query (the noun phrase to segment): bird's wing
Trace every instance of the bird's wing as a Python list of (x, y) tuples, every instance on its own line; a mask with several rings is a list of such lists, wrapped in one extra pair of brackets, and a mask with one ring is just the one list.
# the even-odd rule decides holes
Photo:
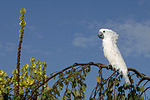
[(117, 46), (113, 46), (113, 50), (112, 48), (110, 48), (111, 52), (112, 53), (107, 55), (107, 56), (111, 56), (107, 59), (111, 61), (108, 61), (112, 64), (111, 65), (117, 69), (120, 69), (121, 72), (123, 69), (126, 69), (126, 65), (122, 56)]

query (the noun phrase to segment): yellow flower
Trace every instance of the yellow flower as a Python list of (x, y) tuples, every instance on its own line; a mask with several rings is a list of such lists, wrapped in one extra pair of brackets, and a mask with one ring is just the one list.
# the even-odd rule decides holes
[(4, 70), (0, 70), (0, 75), (3, 75), (4, 72), (2, 71)]
[(25, 13), (26, 11), (26, 9), (25, 8), (21, 8), (20, 13)]
[(101, 81), (99, 80), (101, 80), (99, 76), (97, 76), (96, 81), (99, 82)]
[(19, 24), (20, 25), (26, 26), (26, 22), (22, 20)]
[(24, 65), (25, 69), (28, 69), (29, 65), (27, 63)]
[(26, 83), (29, 83), (29, 78), (27, 78), (26, 81)]
[(22, 37), (22, 34), (19, 34), (19, 37)]
[(141, 98), (140, 96), (141, 100), (144, 100), (144, 97), (141, 96)]
[(16, 87), (14, 86), (18, 86), (18, 82), (13, 82), (13, 86)]
[(36, 61), (35, 60), (35, 58), (31, 57), (30, 62)]
[(43, 61), (43, 67), (47, 67), (47, 65), (45, 61)]
[(43, 72), (46, 72), (46, 69), (44, 67)]
[(48, 76), (46, 75), (43, 76), (46, 78), (48, 78)]
[(7, 73), (5, 73), (4, 76), (7, 76)]
[(19, 93), (22, 94), (24, 93), (24, 87), (20, 87), (19, 89)]
[(23, 85), (27, 84), (27, 80), (24, 79), (22, 83)]
[(30, 75), (26, 76), (29, 78), (32, 76)]
[(29, 80), (29, 85), (32, 85), (34, 82), (34, 80), (32, 79)]
[(43, 73), (39, 71), (38, 70), (38, 74), (41, 75)]
[(24, 74), (26, 77), (28, 74), (27, 70)]
[(45, 83), (44, 87), (48, 87), (50, 85), (46, 84)]
[(3, 80), (0, 76), (0, 82), (4, 81)]
[(10, 87), (10, 86), (7, 86), (8, 90), (12, 89)]
[[(23, 30), (19, 30), (19, 33), (23, 32), (21, 31)], [(19, 37), (21, 37), (21, 34), (19, 34)]]
[(34, 63), (32, 63), (32, 66), (35, 67), (37, 65)]
[(3, 83), (4, 84), (8, 83), (7, 82), (4, 78)]
[(14, 74), (12, 75), (16, 74), (16, 70), (13, 70), (12, 74)]
[(43, 66), (39, 65), (38, 64), (37, 69), (41, 71), (42, 67)]
[(23, 20), (23, 17), (21, 16), (18, 18), (21, 20)]
[(17, 72), (18, 74), (18, 70), (13, 70), (12, 74), (15, 75), (16, 75)]
[(32, 73), (33, 69), (33, 67), (29, 67), (29, 72)]
[(37, 70), (35, 68), (33, 73), (36, 74), (37, 72)]
[(25, 76), (24, 73), (21, 77), (22, 80)]
[(29, 85), (31, 85), (35, 82), (33, 81), (35, 80), (27, 78), (26, 82), (28, 86)]
[(40, 65), (41, 63), (39, 59), (36, 63), (36, 64)]

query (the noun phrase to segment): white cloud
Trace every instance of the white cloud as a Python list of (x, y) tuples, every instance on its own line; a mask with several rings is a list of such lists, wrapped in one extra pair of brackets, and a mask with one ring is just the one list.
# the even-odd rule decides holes
[(0, 50), (3, 52), (10, 52), (15, 50), (16, 48), (16, 47), (15, 43), (7, 42), (5, 43), (0, 43)]
[(10, 43), (8, 42), (6, 43), (5, 44), (5, 50), (8, 51), (14, 51), (16, 49), (16, 45), (14, 43)]
[(15, 51), (17, 47), (15, 44), (16, 43), (8, 42), (4, 43), (6, 42), (0, 42), (0, 53), (1, 51), (0, 55), (3, 56), (7, 55), (5, 54), (11, 53)]
[(29, 25), (27, 28), (29, 29), (29, 32), (27, 32), (33, 35), (33, 36), (39, 39), (43, 39), (44, 37), (44, 35), (42, 33), (38, 32), (38, 28), (34, 27), (36, 26)]
[(72, 42), (74, 46), (84, 47), (85, 48), (91, 46), (96, 46), (98, 42), (97, 41), (96, 36), (91, 36), (93, 35), (89, 36), (85, 36), (82, 34), (75, 34), (75, 37), (73, 41)]
[[(18, 49), (18, 46), (14, 43), (9, 42), (3, 43), (0, 42), (0, 49), (1, 55), (0, 53), (1, 56), (5, 56), (7, 54), (15, 51), (16, 53)], [(28, 53), (33, 53), (31, 54), (35, 53), (44, 55), (48, 55), (47, 56), (51, 54), (51, 52), (47, 51), (45, 51), (38, 49), (35, 48), (30, 45), (26, 45), (22, 44), (22, 51)]]
[(118, 38), (123, 40), (120, 40), (122, 44), (120, 44), (120, 46), (126, 56), (131, 55), (137, 56), (142, 55), (144, 55), (146, 57), (150, 57), (150, 38), (149, 40), (150, 36), (150, 21), (140, 22), (136, 22), (133, 20), (129, 20), (123, 23), (121, 23), (113, 22), (109, 23), (110, 27), (111, 27), (115, 30), (122, 36), (124, 37), (120, 37)]
[(145, 6), (145, 4), (149, 4), (149, 0), (138, 0), (138, 4), (141, 6)]
[[(120, 35), (119, 37), (118, 44), (120, 49), (124, 56), (136, 56), (143, 55), (145, 57), (150, 57), (150, 20), (137, 22), (138, 21), (132, 20), (126, 20), (122, 21), (123, 20), (119, 21), (109, 21), (105, 23), (104, 23), (97, 21), (90, 22), (84, 21), (79, 24), (85, 27), (89, 30), (95, 32), (96, 29), (97, 33), (99, 29), (102, 28), (109, 28), (115, 31)], [(95, 36), (88, 36), (90, 37), (82, 36), (76, 36), (73, 42), (74, 45), (77, 46), (86, 47), (93, 44), (96, 45), (94, 44), (98, 45), (97, 40), (96, 42), (97, 36), (96, 32), (94, 35)]]

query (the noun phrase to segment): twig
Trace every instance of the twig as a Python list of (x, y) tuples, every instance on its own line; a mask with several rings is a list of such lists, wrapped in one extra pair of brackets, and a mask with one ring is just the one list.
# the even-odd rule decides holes
[(142, 86), (144, 86), (150, 81), (146, 81), (148, 82), (144, 82), (146, 83)]
[(114, 94), (114, 100), (115, 100), (115, 96), (116, 86), (116, 73), (115, 75), (115, 83)]
[(67, 86), (62, 99), (65, 100), (64, 97), (68, 89), (69, 83), (68, 81)]
[(145, 90), (146, 92), (150, 87), (148, 87), (143, 91), (142, 92), (140, 95), (141, 96), (144, 92), (145, 94)]
[[(102, 78), (103, 80), (102, 73), (102, 68), (100, 66), (100, 78), (101, 76), (100, 86), (102, 86)], [(99, 97), (101, 98), (101, 95), (102, 87), (100, 87)]]
[(142, 80), (146, 80), (150, 81), (150, 77), (147, 76), (141, 73), (135, 69), (133, 68), (128, 67), (128, 70), (131, 71), (135, 72), (138, 76), (142, 78), (141, 80), (144, 81)]
[[(97, 68), (102, 68), (111, 69), (107, 67), (109, 66), (101, 63), (96, 63), (90, 62), (88, 63), (75, 63), (72, 65), (60, 71), (48, 78), (47, 79), (47, 80), (42, 83), (34, 89), (31, 93), (31, 95), (26, 99), (29, 100), (30, 99), (35, 91), (46, 83), (51, 79), (58, 75), (59, 74), (69, 69), (77, 66), (81, 66), (92, 65), (99, 67)], [(136, 74), (143, 78), (143, 80), (150, 80), (150, 77), (144, 75), (136, 70), (136, 69), (128, 67), (128, 70), (131, 71), (135, 72)], [(116, 72), (115, 70), (114, 74)]]

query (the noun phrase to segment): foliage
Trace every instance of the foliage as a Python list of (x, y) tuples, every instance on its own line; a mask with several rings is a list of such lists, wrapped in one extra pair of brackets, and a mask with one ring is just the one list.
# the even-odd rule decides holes
[[(121, 85), (122, 75), (117, 71), (113, 70), (111, 66), (108, 66), (101, 63), (92, 63), (94, 62), (86, 63), (75, 63), (72, 65), (63, 69), (60, 71), (52, 73), (48, 75), (46, 73), (46, 69), (47, 65), (45, 61), (41, 62), (40, 60), (37, 60), (37, 62), (33, 56), (30, 60), (31, 64), (27, 64), (27, 62), (21, 69), (20, 66), (20, 58), (22, 39), (23, 39), (24, 27), (26, 26), (26, 22), (24, 20), (24, 15), (26, 11), (23, 7), (20, 11), (21, 15), (20, 20), (21, 20), (20, 24), (21, 28), (19, 37), (20, 37), (18, 48), (17, 65), (16, 69), (12, 71), (13, 76), (9, 77), (3, 70), (0, 70), (0, 99), (9, 100), (56, 100), (60, 98), (63, 100), (70, 100), (72, 99), (77, 100), (81, 100), (85, 98), (85, 95), (87, 84), (85, 81), (87, 76), (93, 67), (96, 66), (98, 69), (97, 77), (95, 77), (95, 82), (97, 83), (90, 95), (89, 100), (105, 100), (103, 99), (109, 100), (113, 100), (111, 99), (118, 100), (139, 100), (149, 99), (146, 95), (146, 91), (150, 88), (146, 84), (150, 81), (150, 77), (147, 76), (139, 72), (135, 69), (131, 68), (128, 68), (129, 72), (133, 75), (129, 75), (130, 81), (131, 81), (131, 85), (129, 87), (126, 83), (122, 84)], [(104, 77), (102, 72), (104, 71), (102, 70), (112, 70), (113, 73), (108, 77)], [(53, 79), (57, 81), (52, 85), (48, 84), (48, 82)], [(134, 83), (133, 76), (136, 76), (136, 79), (139, 79), (139, 81)], [(141, 82), (145, 82), (143, 86)], [(146, 82), (144, 81), (147, 80)]]

